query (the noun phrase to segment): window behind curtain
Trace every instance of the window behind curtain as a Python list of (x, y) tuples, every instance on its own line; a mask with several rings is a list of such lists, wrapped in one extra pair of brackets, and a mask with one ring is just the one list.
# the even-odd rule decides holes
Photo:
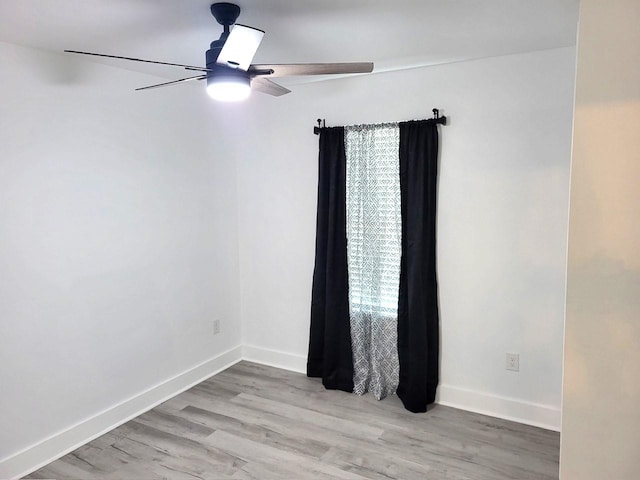
[(399, 145), (398, 126), (394, 125), (347, 127), (345, 133), (347, 187), (346, 192), (349, 280), (351, 310), (368, 309), (396, 317), (397, 311), (400, 265), (401, 231), (399, 169), (398, 151)]
[(378, 398), (394, 393), (398, 382), (397, 333), (397, 315), (401, 246), (401, 223), (399, 167), (399, 129), (397, 124), (364, 125), (345, 128), (347, 235), (350, 313), (354, 367), (354, 392), (361, 394), (369, 390)]

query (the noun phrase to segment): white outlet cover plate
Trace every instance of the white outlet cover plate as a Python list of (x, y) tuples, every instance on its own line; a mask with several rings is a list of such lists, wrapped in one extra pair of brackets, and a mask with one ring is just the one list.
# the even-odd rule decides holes
[(507, 353), (506, 356), (506, 369), (509, 370), (518, 372), (519, 370), (519, 354), (511, 353)]

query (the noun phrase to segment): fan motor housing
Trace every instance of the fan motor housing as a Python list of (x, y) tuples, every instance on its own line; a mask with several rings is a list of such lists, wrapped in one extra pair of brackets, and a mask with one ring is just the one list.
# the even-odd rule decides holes
[(216, 63), (219, 55), (224, 45), (225, 41), (224, 39), (214, 40), (210, 45), (210, 49), (206, 51), (206, 61), (205, 63), (207, 68), (210, 69), (215, 68)]
[(221, 80), (226, 79), (233, 81), (244, 83), (246, 79), (248, 83), (250, 80), (250, 76), (248, 72), (243, 70), (230, 67), (223, 65), (215, 64), (210, 67), (207, 67), (211, 70), (207, 72), (207, 79), (208, 83), (213, 78)]

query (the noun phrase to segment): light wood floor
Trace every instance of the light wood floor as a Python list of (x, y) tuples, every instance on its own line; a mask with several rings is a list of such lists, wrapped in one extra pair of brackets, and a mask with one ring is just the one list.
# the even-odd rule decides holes
[(361, 397), (341, 392), (325, 390), (318, 379), (310, 379), (303, 375), (246, 362), (241, 362), (26, 477), (34, 479), (226, 479), (362, 479), (495, 480), (558, 479), (559, 433), (436, 405), (425, 414), (413, 414), (404, 410), (398, 398), (393, 396), (379, 402), (367, 395)]

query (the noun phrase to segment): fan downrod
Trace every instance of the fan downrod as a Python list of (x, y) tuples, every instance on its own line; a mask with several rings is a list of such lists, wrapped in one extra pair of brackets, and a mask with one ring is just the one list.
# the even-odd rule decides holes
[(228, 27), (236, 22), (241, 10), (239, 6), (235, 4), (225, 2), (221, 2), (212, 4), (210, 8), (212, 14), (218, 23), (226, 27)]

